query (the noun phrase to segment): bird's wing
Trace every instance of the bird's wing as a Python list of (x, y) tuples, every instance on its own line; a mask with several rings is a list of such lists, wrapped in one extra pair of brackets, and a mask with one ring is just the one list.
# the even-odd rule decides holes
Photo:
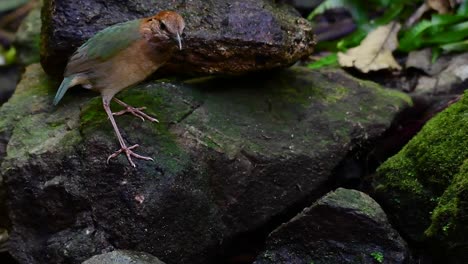
[(70, 59), (66, 70), (65, 77), (74, 74), (87, 72), (97, 63), (102, 63), (131, 45), (135, 41), (139, 40), (141, 38), (140, 27), (141, 20), (132, 20), (111, 26), (100, 31), (81, 46), (77, 50)]

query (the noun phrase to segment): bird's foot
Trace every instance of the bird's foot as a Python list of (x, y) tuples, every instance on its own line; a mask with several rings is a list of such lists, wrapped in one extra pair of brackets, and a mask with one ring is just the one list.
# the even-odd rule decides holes
[(141, 119), (142, 119), (142, 121), (148, 120), (152, 122), (156, 122), (159, 123), (159, 121), (157, 119), (150, 116), (143, 112), (142, 110), (146, 109), (146, 107), (141, 107), (137, 108), (129, 105), (115, 98), (114, 97), (114, 101), (115, 101), (124, 107), (125, 107), (125, 109), (118, 112), (113, 113), (113, 115), (118, 116), (122, 115), (126, 113), (130, 113), (135, 116)]
[(136, 144), (130, 147), (122, 146), (121, 149), (117, 151), (111, 155), (107, 158), (107, 163), (109, 163), (109, 160), (116, 157), (122, 153), (123, 151), (126, 155), (128, 160), (131, 165), (131, 166), (136, 167), (136, 164), (133, 162), (132, 157), (138, 158), (139, 159), (155, 161), (150, 157), (148, 157), (137, 154), (132, 151), (132, 149), (134, 149), (138, 147), (140, 145)]

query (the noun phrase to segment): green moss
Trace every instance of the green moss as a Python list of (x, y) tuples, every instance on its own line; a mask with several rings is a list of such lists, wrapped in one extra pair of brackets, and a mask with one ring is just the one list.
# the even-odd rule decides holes
[(464, 248), (468, 250), (468, 241), (466, 238), (466, 234), (468, 234), (468, 159), (466, 159), (461, 167), (460, 172), (455, 175), (449, 187), (445, 190), (432, 214), (432, 222), (430, 227), (426, 231), (426, 235), (439, 239), (446, 242), (450, 248), (455, 246)]
[(80, 104), (88, 98), (81, 95), (72, 94), (73, 98), (67, 101), (67, 103), (56, 107), (52, 105), (52, 100), (59, 82), (49, 79), (39, 64), (33, 64), (25, 68), (25, 72), (13, 95), (8, 102), (4, 104), (0, 110), (0, 137), (9, 143), (6, 150), (6, 157), (0, 157), (6, 161), (11, 161), (14, 163), (4, 162), (1, 164), (6, 168), (19, 165), (19, 163), (31, 161), (31, 157), (35, 157), (39, 155), (55, 155), (59, 157), (68, 153), (77, 145), (81, 142), (81, 137), (78, 131), (73, 129), (77, 126)]
[(379, 252), (372, 252), (371, 255), (376, 262), (379, 263), (383, 263), (384, 261), (384, 257), (383, 253)]
[[(326, 72), (318, 72), (299, 67), (293, 67), (287, 70), (272, 73), (255, 75), (255, 78), (241, 78), (231, 79), (221, 78), (199, 79), (189, 82), (201, 92), (197, 95), (203, 102), (201, 109), (192, 114), (185, 122), (199, 130), (197, 139), (207, 145), (216, 149), (222, 148), (226, 153), (237, 153), (239, 149), (271, 155), (284, 155), (286, 149), (290, 149), (290, 153), (306, 151), (305, 146), (320, 146), (319, 150), (325, 150), (338, 142), (350, 142), (353, 127), (365, 127), (379, 117), (389, 124), (392, 120), (385, 117), (406, 105), (405, 101), (395, 96), (380, 96), (381, 88), (374, 84), (353, 88), (359, 84), (352, 78), (347, 78), (334, 71)], [(366, 98), (365, 104), (360, 104), (358, 93)], [(344, 81), (337, 83), (329, 82), (337, 76)], [(311, 129), (309, 120), (314, 120), (315, 126)], [(359, 107), (364, 110), (348, 111)], [(352, 125), (342, 125), (347, 122)], [(330, 131), (324, 135), (323, 131)], [(376, 110), (372, 107), (381, 107)], [(245, 141), (245, 137), (251, 140)], [(288, 145), (283, 144), (290, 141)]]
[[(144, 153), (154, 158), (156, 163), (168, 173), (174, 175), (184, 170), (190, 161), (189, 156), (179, 145), (174, 134), (170, 130), (170, 125), (191, 111), (190, 106), (184, 103), (182, 98), (178, 98), (175, 94), (168, 91), (170, 88), (157, 82), (148, 86), (143, 84), (124, 91), (117, 96), (126, 103), (135, 107), (147, 107), (144, 112), (159, 119), (160, 123), (143, 122), (142, 120), (129, 114), (115, 117), (117, 123), (122, 133), (126, 134), (128, 142), (132, 144), (138, 143), (140, 147), (137, 152)], [(89, 138), (97, 137), (101, 140), (117, 146), (117, 140), (110, 122), (103, 108), (100, 97), (91, 100), (83, 107), (80, 116), (80, 129), (85, 138)], [(121, 106), (113, 102), (111, 108), (113, 112), (117, 112), (121, 110)], [(133, 133), (133, 131), (138, 131), (138, 133)]]
[(93, 129), (101, 125), (102, 121), (102, 120), (107, 118), (107, 116), (103, 108), (101, 98), (99, 97), (100, 98), (95, 98), (89, 101), (89, 103), (84, 106), (80, 114), (80, 127), (83, 128), (89, 129)]
[(28, 65), (34, 63), (39, 62), (40, 31), (41, 28), (40, 11), (42, 5), (37, 5), (37, 7), (31, 11), (23, 21), (20, 26), (16, 34), (15, 41), (15, 45), (18, 49), (18, 58), (20, 63), (24, 65)]
[(468, 186), (468, 175), (466, 171), (468, 156), (468, 91), (462, 99), (434, 117), (423, 128), (398, 154), (389, 159), (378, 168), (377, 187), (377, 192), (386, 197), (391, 213), (403, 228), (409, 223), (420, 223), (420, 229), (412, 229), (408, 227), (405, 231), (414, 236), (419, 232), (421, 236), (425, 235), (431, 238), (441, 239), (448, 249), (451, 244), (468, 244), (466, 237), (458, 234), (467, 234), (466, 221), (464, 225), (460, 224), (461, 219), (466, 219), (466, 203), (468, 203), (468, 197), (466, 193)]
[[(50, 100), (50, 106), (46, 100), (47, 96), (51, 93), (52, 89), (56, 83), (48, 78), (37, 63), (26, 68), (21, 81), (16, 88), (14, 96), (7, 102), (2, 107), (0, 110), (0, 132), (7, 133), (7, 130), (11, 130), (13, 122), (16, 122), (22, 118), (31, 114), (31, 113), (47, 111), (52, 108)], [(43, 100), (38, 100), (39, 98)]]
[(378, 89), (379, 92), (384, 96), (390, 96), (401, 100), (405, 102), (408, 106), (412, 106), (413, 104), (412, 100), (410, 96), (395, 89)]
[(386, 189), (390, 189), (407, 193), (412, 193), (418, 195), (424, 194), (424, 186), (420, 183), (416, 177), (415, 165), (412, 160), (408, 159), (403, 155), (397, 155), (390, 158), (383, 164), (378, 168), (378, 175), (384, 175), (384, 177), (379, 180), (379, 185), (376, 187), (378, 191), (385, 191)]

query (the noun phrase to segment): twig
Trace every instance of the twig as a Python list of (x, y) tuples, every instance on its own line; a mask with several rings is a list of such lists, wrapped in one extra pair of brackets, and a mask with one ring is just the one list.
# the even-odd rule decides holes
[(14, 38), (15, 38), (15, 34), (11, 32), (4, 30), (0, 28), (0, 39), (5, 39), (9, 43), (13, 42)]
[(405, 24), (405, 28), (408, 28), (415, 24), (422, 16), (424, 13), (430, 9), (430, 8), (425, 2), (416, 10), (417, 11), (410, 16), (412, 17), (409, 17)]
[(19, 18), (24, 16), (30, 11), (38, 4), (37, 0), (33, 0), (18, 8), (12, 12), (5, 16), (0, 20), (0, 28), (3, 28)]

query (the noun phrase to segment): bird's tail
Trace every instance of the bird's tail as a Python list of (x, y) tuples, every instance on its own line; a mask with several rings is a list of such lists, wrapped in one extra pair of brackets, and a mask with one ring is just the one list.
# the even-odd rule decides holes
[(74, 78), (74, 76), (67, 76), (69, 77), (65, 77), (60, 86), (57, 92), (53, 101), (53, 104), (55, 105), (59, 104), (58, 103), (62, 98), (70, 87), (73, 86)]

